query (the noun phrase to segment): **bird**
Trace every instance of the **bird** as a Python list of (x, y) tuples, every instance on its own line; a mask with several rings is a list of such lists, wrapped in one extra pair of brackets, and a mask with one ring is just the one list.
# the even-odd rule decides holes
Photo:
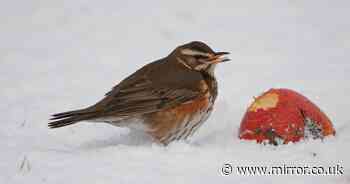
[(119, 127), (127, 127), (140, 130), (150, 136), (154, 142), (164, 145), (167, 145), (173, 141), (188, 140), (209, 117), (213, 110), (214, 104), (218, 94), (218, 90), (217, 81), (214, 74), (215, 67), (219, 64), (230, 60), (226, 55), (231, 53), (227, 52), (216, 52), (205, 43), (201, 41), (193, 41), (176, 47), (168, 56), (145, 65), (113, 87), (102, 99), (95, 104), (82, 109), (53, 114), (48, 125), (51, 128), (57, 128), (75, 124), (79, 122), (104, 122)]

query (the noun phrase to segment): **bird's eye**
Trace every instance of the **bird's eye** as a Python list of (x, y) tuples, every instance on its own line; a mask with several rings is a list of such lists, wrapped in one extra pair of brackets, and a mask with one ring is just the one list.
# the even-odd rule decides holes
[(207, 56), (199, 55), (196, 55), (194, 56), (196, 60), (197, 58), (197, 60), (200, 59), (208, 59), (208, 57)]

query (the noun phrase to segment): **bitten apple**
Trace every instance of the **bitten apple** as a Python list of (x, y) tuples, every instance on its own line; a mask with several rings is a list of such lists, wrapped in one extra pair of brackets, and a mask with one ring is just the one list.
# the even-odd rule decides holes
[(289, 89), (271, 89), (255, 99), (246, 112), (241, 123), (239, 134), (239, 139), (256, 140), (258, 143), (267, 142), (274, 145), (283, 144), (290, 142), (296, 142), (302, 139), (322, 139), (326, 136), (335, 135), (335, 131), (329, 118), (313, 103), (301, 94)]

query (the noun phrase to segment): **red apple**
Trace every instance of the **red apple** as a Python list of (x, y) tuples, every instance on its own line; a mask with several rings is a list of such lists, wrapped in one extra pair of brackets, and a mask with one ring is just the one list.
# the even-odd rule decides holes
[(296, 142), (302, 139), (306, 139), (310, 138), (315, 139), (322, 139), (326, 136), (331, 135), (335, 135), (335, 131), (329, 118), (313, 103), (305, 97), (295, 91), (287, 89), (271, 89), (255, 99), (248, 109), (241, 123), (239, 134), (239, 139), (255, 140), (259, 143), (266, 142), (276, 145), (291, 142)]

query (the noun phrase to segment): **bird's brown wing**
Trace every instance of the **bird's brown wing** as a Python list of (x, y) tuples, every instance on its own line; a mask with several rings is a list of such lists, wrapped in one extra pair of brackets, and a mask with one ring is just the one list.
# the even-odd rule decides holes
[(164, 87), (165, 88), (154, 88), (149, 86), (147, 87), (143, 88), (129, 88), (124, 90), (120, 90), (116, 96), (110, 98), (109, 102), (105, 104), (103, 112), (104, 115), (110, 115), (123, 117), (124, 116), (133, 116), (141, 114), (149, 113), (172, 107), (192, 100), (199, 96), (200, 94), (199, 92), (183, 89), (176, 89)]
[(200, 84), (203, 79), (202, 75), (196, 72), (182, 69), (174, 62), (167, 62), (167, 60), (161, 59), (145, 66), (134, 73), (115, 86), (103, 99), (94, 105), (87, 108), (78, 110), (65, 112), (54, 114), (49, 125), (50, 128), (57, 128), (73, 124), (85, 120), (91, 120), (106, 117), (121, 117), (119, 118), (135, 116), (158, 111), (176, 106), (190, 101), (205, 94), (200, 85)]
[[(175, 65), (172, 70), (162, 74), (162, 65), (158, 64), (161, 66), (147, 67), (138, 71), (113, 88), (110, 92), (106, 94), (106, 97), (94, 106), (92, 108), (96, 111), (98, 111), (100, 116), (106, 116), (127, 117), (154, 112), (173, 107), (180, 104), (190, 101), (204, 94), (204, 93), (198, 85), (201, 80), (201, 75), (194, 73), (180, 73), (184, 70), (178, 70)], [(152, 67), (152, 70), (147, 69)]]

